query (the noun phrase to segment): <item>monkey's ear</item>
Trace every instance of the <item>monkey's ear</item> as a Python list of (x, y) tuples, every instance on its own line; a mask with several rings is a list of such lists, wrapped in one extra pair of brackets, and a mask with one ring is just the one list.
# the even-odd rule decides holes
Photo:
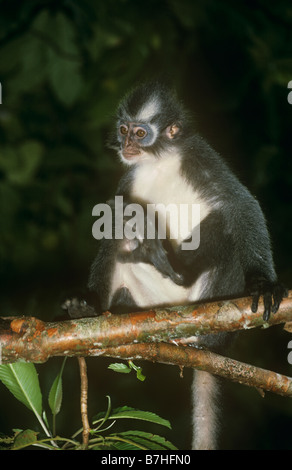
[(180, 130), (180, 127), (176, 124), (174, 124), (167, 127), (165, 133), (166, 131), (166, 136), (170, 139), (172, 139), (177, 135)]

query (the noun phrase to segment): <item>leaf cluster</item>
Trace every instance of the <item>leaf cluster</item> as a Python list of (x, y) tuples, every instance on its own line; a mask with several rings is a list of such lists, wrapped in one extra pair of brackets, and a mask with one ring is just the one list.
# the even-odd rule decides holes
[[(43, 399), (35, 366), (31, 363), (21, 363), (0, 365), (0, 380), (19, 401), (32, 411), (42, 427), (43, 434), (30, 429), (15, 429), (13, 435), (0, 437), (0, 449), (18, 450), (34, 446), (55, 450), (62, 450), (67, 449), (74, 450), (83, 449), (82, 442), (78, 439), (81, 435), (82, 429), (77, 430), (69, 439), (56, 434), (56, 417), (61, 409), (63, 395), (62, 376), (66, 358), (62, 364), (60, 371), (53, 382), (49, 394), (48, 401), (53, 423), (51, 431), (46, 413), (43, 408)], [(139, 430), (112, 432), (112, 429), (117, 421), (130, 419), (153, 423), (170, 428), (170, 423), (154, 413), (135, 409), (127, 406), (120, 407), (112, 410), (110, 397), (108, 397), (108, 406), (106, 412), (99, 412), (92, 420), (92, 427), (87, 448), (93, 450), (142, 450), (153, 449), (158, 450), (175, 449), (174, 445), (163, 437), (159, 435)]]

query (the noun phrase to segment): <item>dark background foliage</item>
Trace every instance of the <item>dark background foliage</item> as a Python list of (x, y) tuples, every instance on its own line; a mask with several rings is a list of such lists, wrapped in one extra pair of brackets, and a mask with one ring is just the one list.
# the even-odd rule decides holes
[[(128, 89), (141, 80), (161, 76), (175, 84), (179, 95), (195, 115), (197, 129), (226, 159), (233, 170), (258, 198), (265, 212), (272, 238), (276, 265), (280, 278), (291, 288), (291, 140), (292, 106), (287, 103), (288, 83), (292, 78), (292, 9), (290, 1), (266, 2), (262, 1), (168, 0), (87, 0), (80, 2), (72, 0), (26, 0), (25, 2), (0, 1), (0, 81), (2, 85), (2, 103), (0, 107), (0, 235), (1, 315), (26, 314), (49, 320), (61, 314), (60, 305), (67, 295), (82, 291), (85, 286), (91, 261), (96, 251), (96, 243), (91, 234), (93, 206), (111, 196), (123, 171), (115, 156), (105, 145), (118, 101)], [(176, 368), (159, 365), (144, 364), (147, 379), (143, 384), (128, 376), (118, 376), (106, 369), (107, 360), (91, 358), (88, 362), (92, 414), (106, 408), (105, 394), (111, 394), (114, 407), (125, 404), (154, 411), (171, 420), (174, 429), (168, 436), (179, 448), (188, 449), (190, 444), (189, 397), (190, 371), (185, 371), (183, 380)], [(291, 449), (292, 408), (290, 400), (268, 394), (264, 400), (253, 390), (233, 384), (224, 384), (226, 412), (223, 421), (222, 447), (249, 449)], [(289, 335), (279, 328), (266, 331), (243, 333), (234, 348), (233, 357), (290, 375), (291, 369), (287, 361)], [(79, 383), (77, 361), (70, 360), (66, 368), (65, 409), (60, 424), (70, 432), (79, 426), (78, 403)], [(20, 404), (13, 402), (13, 414), (8, 393), (1, 386), (1, 431), (8, 432), (12, 427), (33, 426), (30, 415)], [(59, 359), (38, 367), (46, 390), (58, 367)]]

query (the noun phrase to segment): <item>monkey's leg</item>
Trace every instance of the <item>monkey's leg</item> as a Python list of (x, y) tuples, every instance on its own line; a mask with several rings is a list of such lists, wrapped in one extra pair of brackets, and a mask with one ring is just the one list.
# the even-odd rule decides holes
[(217, 442), (218, 420), (219, 408), (217, 403), (219, 392), (219, 386), (216, 378), (207, 372), (195, 370), (194, 373), (192, 392), (193, 406), (193, 437), (192, 448), (196, 450), (215, 450)]

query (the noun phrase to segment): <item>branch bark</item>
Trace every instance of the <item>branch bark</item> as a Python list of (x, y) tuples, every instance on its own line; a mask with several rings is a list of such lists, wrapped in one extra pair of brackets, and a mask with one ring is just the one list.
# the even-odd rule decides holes
[(107, 348), (100, 351), (100, 355), (111, 357), (118, 357), (122, 359), (129, 359), (142, 358), (145, 360), (167, 364), (190, 367), (197, 369), (206, 371), (232, 381), (288, 397), (292, 397), (292, 378), (238, 361), (234, 360), (206, 350), (202, 350), (191, 347), (178, 347), (172, 344), (160, 343), (143, 343), (135, 345), (126, 345), (113, 348)]
[(98, 317), (47, 323), (33, 317), (13, 317), (0, 319), (0, 362), (15, 362), (19, 360), (25, 360), (29, 362), (44, 362), (53, 356), (106, 356), (126, 358), (136, 358), (201, 369), (246, 384), (292, 397), (292, 379), (220, 356), (210, 352), (177, 345), (193, 341), (194, 335), (199, 335), (259, 327), (265, 328), (279, 323), (292, 324), (292, 290), (288, 297), (283, 300), (277, 314), (271, 317), (268, 323), (263, 321), (263, 302), (259, 303), (258, 313), (252, 313), (250, 309), (251, 298), (245, 298), (180, 307), (164, 308), (124, 315), (112, 315), (109, 311)]
[(81, 411), (81, 418), (83, 426), (83, 434), (82, 432), (83, 440), (83, 448), (86, 449), (88, 448), (90, 428), (88, 417), (87, 406), (88, 390), (88, 386), (87, 369), (86, 362), (84, 357), (78, 357), (79, 367), (80, 371), (81, 387), (80, 403)]
[(193, 342), (193, 336), (260, 327), (266, 328), (272, 325), (292, 322), (292, 290), (288, 297), (283, 300), (276, 315), (272, 315), (268, 323), (263, 321), (263, 302), (259, 303), (258, 313), (252, 313), (250, 309), (251, 301), (249, 297), (239, 299), (179, 307), (153, 309), (149, 311), (122, 315), (113, 315), (109, 312), (97, 317), (57, 322), (45, 322), (33, 317), (8, 317), (0, 319), (0, 339), (1, 355), (0, 359), (2, 363), (23, 360), (30, 362), (44, 362), (54, 356), (93, 356), (99, 354), (100, 349), (128, 344), (155, 342), (179, 342), (182, 338), (185, 344)]

